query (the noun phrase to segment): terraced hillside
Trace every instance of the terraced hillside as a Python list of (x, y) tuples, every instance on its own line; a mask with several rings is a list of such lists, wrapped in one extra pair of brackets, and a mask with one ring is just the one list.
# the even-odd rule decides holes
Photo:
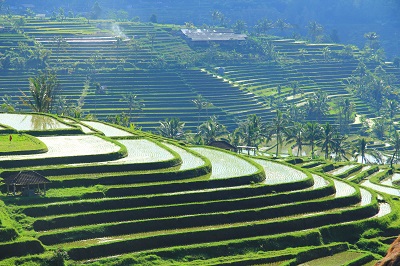
[[(359, 164), (345, 165), (341, 164), (304, 162), (300, 160), (272, 160), (265, 157), (249, 157), (210, 147), (184, 145), (140, 131), (133, 131), (105, 123), (47, 116), (41, 120), (39, 115), (35, 121), (43, 126), (34, 128), (16, 120), (8, 124), (8, 132), (33, 134), (48, 146), (48, 152), (37, 155), (14, 155), (9, 164), (2, 156), (2, 178), (30, 169), (45, 176), (51, 181), (45, 194), (29, 197), (19, 196), (19, 185), (15, 191), (2, 184), (0, 222), (0, 265), (24, 264), (38, 265), (66, 252), (71, 262), (98, 265), (144, 264), (175, 265), (179, 263), (187, 265), (260, 264), (294, 265), (334, 254), (348, 262), (363, 264), (374, 260), (385, 252), (384, 238), (398, 234), (397, 215), (399, 209), (387, 192), (357, 184), (362, 180), (373, 182), (375, 173), (382, 177), (392, 175), (390, 171), (376, 167), (366, 168)], [(46, 128), (47, 123), (59, 125), (50, 132)], [(379, 249), (371, 249), (368, 243), (378, 243)], [(58, 158), (64, 152), (72, 157)], [(34, 188), (30, 194), (44, 191)]]
[[(65, 106), (80, 105), (81, 117), (90, 114), (102, 120), (124, 113), (129, 113), (129, 105), (123, 101), (123, 96), (133, 92), (145, 105), (142, 111), (134, 111), (132, 121), (145, 130), (154, 130), (164, 118), (176, 117), (185, 123), (188, 130), (196, 131), (199, 121), (203, 122), (213, 115), (232, 132), (249, 114), (256, 114), (266, 121), (271, 120), (275, 113), (269, 102), (270, 97), (301, 106), (315, 91), (325, 91), (330, 99), (346, 97), (355, 103), (356, 114), (372, 117), (376, 116), (367, 105), (348, 91), (343, 81), (351, 75), (357, 66), (359, 51), (352, 48), (353, 58), (332, 57), (334, 53), (339, 55), (348, 48), (342, 45), (326, 44), (310, 44), (289, 39), (270, 39), (276, 51), (282, 58), (284, 64), (270, 61), (262, 62), (247, 54), (235, 59), (233, 64), (212, 54), (212, 49), (194, 47), (187, 43), (179, 34), (180, 26), (129, 22), (116, 23), (112, 21), (88, 21), (84, 19), (70, 19), (59, 21), (29, 19), (18, 31), (12, 30), (11, 24), (4, 29), (5, 33), (0, 40), (0, 52), (6, 54), (18, 47), (32, 58), (26, 62), (12, 59), (12, 66), (7, 69), (7, 75), (0, 76), (0, 89), (5, 95), (9, 95), (19, 110), (27, 110), (20, 100), (21, 91), (27, 93), (29, 85), (28, 78), (36, 75), (34, 70), (27, 70), (26, 66), (35, 65), (35, 70), (39, 60), (47, 60), (49, 66), (57, 70), (57, 75), (60, 82), (60, 95), (65, 97)], [(210, 103), (208, 108), (199, 111), (192, 101), (200, 94)], [(215, 57), (214, 63), (203, 65), (195, 62), (197, 57)], [(321, 122), (337, 123), (337, 117), (331, 112)], [(387, 65), (387, 72), (400, 78), (400, 73), (396, 67)], [(292, 93), (288, 88), (296, 81), (301, 91)], [(216, 75), (214, 67), (222, 67), (226, 70), (222, 76)], [(277, 86), (284, 88), (281, 93), (277, 93)], [(356, 131), (361, 124), (356, 124), (352, 126)], [(89, 81), (89, 88), (85, 88), (85, 81)], [(97, 86), (102, 86), (103, 90), (99, 91)], [(332, 55), (327, 57), (326, 50)], [(44, 51), (50, 51), (47, 56)], [(368, 67), (373, 70), (374, 65)]]

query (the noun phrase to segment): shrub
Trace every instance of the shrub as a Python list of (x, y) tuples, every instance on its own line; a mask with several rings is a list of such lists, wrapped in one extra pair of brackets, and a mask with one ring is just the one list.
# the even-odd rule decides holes
[(384, 244), (376, 239), (360, 239), (356, 244), (360, 249), (365, 250), (372, 251), (370, 252), (381, 254), (379, 255), (385, 256), (386, 253), (389, 246), (389, 245)]
[(65, 264), (65, 260), (68, 260), (69, 258), (68, 254), (64, 249), (60, 248), (58, 248), (58, 249), (54, 251), (53, 256), (48, 259), (46, 263), (46, 265), (51, 266), (64, 266)]
[(377, 228), (371, 228), (364, 232), (361, 236), (363, 238), (373, 238), (379, 236), (382, 232), (382, 230)]

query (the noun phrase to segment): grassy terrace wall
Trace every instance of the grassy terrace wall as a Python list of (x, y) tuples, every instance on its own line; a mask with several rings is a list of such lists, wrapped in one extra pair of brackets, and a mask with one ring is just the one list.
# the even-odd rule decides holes
[[(90, 199), (55, 198), (51, 201), (39, 200), (23, 200), (15, 202), (24, 215), (28, 215), (34, 229), (36, 237), (46, 248), (65, 247), (73, 260), (81, 260), (127, 253), (164, 248), (168, 254), (182, 245), (188, 245), (189, 250), (197, 253), (195, 246), (206, 248), (202, 243), (211, 242), (216, 246), (235, 242), (241, 249), (260, 241), (278, 240), (276, 247), (283, 245), (288, 238), (280, 233), (285, 233), (293, 237), (300, 233), (291, 232), (343, 223), (370, 217), (377, 213), (379, 207), (375, 199), (358, 206), (361, 195), (357, 189), (350, 193), (342, 193), (342, 196), (333, 196), (337, 183), (330, 180), (324, 185), (313, 188), (313, 178), (311, 174), (295, 166), (295, 170), (304, 174), (306, 178), (284, 180), (280, 183), (266, 185), (261, 183), (265, 178), (258, 166), (254, 173), (224, 179), (192, 180), (155, 183), (132, 184), (128, 187), (113, 183), (106, 185), (103, 197)], [(314, 231), (310, 231), (302, 236), (306, 241), (304, 245), (312, 244)], [(250, 158), (239, 157), (254, 166), (259, 165)], [(271, 257), (265, 261), (283, 258), (270, 252)], [(76, 186), (83, 178), (70, 176), (72, 182), (76, 178)], [(303, 252), (309, 250), (307, 254), (311, 256), (313, 250), (304, 246)], [(286, 251), (286, 258), (295, 258), (292, 253)], [(119, 180), (117, 175), (108, 177), (109, 180)], [(95, 239), (108, 239), (109, 242), (102, 243)], [(238, 260), (235, 254), (228, 258), (233, 261)], [(252, 239), (260, 235), (265, 235), (262, 240)], [(267, 257), (261, 256), (257, 260), (264, 261)], [(171, 143), (162, 147), (171, 149)], [(214, 159), (210, 159), (211, 165), (215, 165)], [(291, 164), (284, 163), (287, 168)]]
[[(37, 155), (29, 155), (13, 156), (11, 159), (10, 156), (4, 158), (0, 164), (1, 167), (6, 168), (16, 168), (22, 165), (26, 167), (31, 166), (40, 166), (45, 165), (83, 163), (97, 162), (115, 160), (127, 156), (127, 151), (125, 146), (117, 142), (102, 136), (70, 136), (70, 140), (66, 137), (62, 138), (53, 136), (52, 137), (44, 137), (40, 138), (49, 148), (49, 143), (52, 143), (52, 154), (44, 153)], [(96, 154), (91, 154), (91, 151), (85, 151), (81, 152), (81, 147), (72, 147), (70, 146), (79, 143), (84, 144), (84, 142), (98, 144), (105, 148), (105, 152), (96, 152)], [(58, 147), (60, 145), (69, 145), (71, 153), (75, 151), (78, 152), (75, 154), (67, 154), (70, 156), (63, 156)], [(68, 140), (75, 141), (68, 144)], [(67, 138), (66, 143), (64, 138)], [(87, 148), (89, 145), (83, 147)], [(50, 138), (50, 140), (46, 139)]]
[[(108, 211), (115, 208), (123, 208), (123, 201), (117, 201), (115, 207), (104, 203), (94, 205), (85, 211), (80, 214), (71, 216), (57, 214), (57, 217), (37, 220), (34, 224), (35, 230), (46, 230), (47, 232), (40, 235), (39, 239), (48, 245), (58, 245), (65, 241), (69, 242), (87, 238), (106, 237), (111, 237), (116, 234), (130, 235), (155, 230), (155, 228), (166, 230), (180, 230), (178, 225), (183, 225), (183, 232), (179, 234), (179, 238), (183, 237), (185, 244), (195, 243), (187, 239), (195, 239), (201, 243), (204, 236), (198, 235), (201, 231), (191, 232), (184, 229), (189, 224), (195, 227), (221, 223), (225, 220), (231, 224), (240, 223), (247, 220), (270, 219), (279, 212), (279, 216), (292, 215), (306, 209), (312, 212), (322, 211), (321, 207), (333, 205), (337, 208), (358, 202), (358, 197), (345, 197), (333, 199), (327, 199), (326, 203), (318, 199), (299, 203), (302, 194), (309, 199), (313, 191), (305, 191), (265, 196), (248, 198), (249, 195), (239, 194), (244, 198), (239, 199), (237, 192), (246, 191), (239, 187), (224, 196), (224, 201), (216, 198), (212, 202), (209, 196), (211, 192), (200, 192), (188, 195), (170, 195), (169, 198), (183, 198), (178, 201), (171, 201), (160, 194), (159, 203), (155, 202), (152, 208)], [(154, 246), (154, 242), (169, 243), (175, 246), (172, 236), (153, 236), (148, 239), (144, 238), (133, 239), (129, 237), (120, 244), (124, 247), (124, 252), (130, 252), (149, 248), (164, 247), (164, 244)], [(76, 259), (82, 259), (97, 255), (97, 248), (112, 247), (118, 247), (119, 243), (112, 243), (83, 248), (76, 247), (71, 249), (70, 254)], [(261, 232), (257, 231), (272, 226), (268, 231), (275, 227), (273, 232), (281, 230), (274, 221), (272, 224), (259, 222), (256, 228), (260, 228), (250, 234), (246, 233), (247, 238)], [(213, 230), (214, 234), (218, 232), (216, 236), (221, 241), (231, 234), (222, 232), (230, 229), (222, 227), (218, 231)], [(369, 215), (368, 207), (373, 212), (377, 209), (371, 205), (360, 207), (358, 215)], [(267, 186), (256, 187), (250, 188), (263, 196), (266, 192)], [(282, 199), (285, 203), (290, 198), (290, 194), (298, 196), (293, 197), (298, 203), (294, 204), (282, 205)], [(59, 228), (67, 227), (71, 229), (52, 233), (49, 229)], [(93, 213), (93, 206), (100, 206), (105, 207), (104, 211), (97, 211)], [(319, 191), (318, 197), (323, 197), (321, 193), (330, 193), (324, 188)], [(270, 207), (264, 208), (268, 198), (272, 199)], [(93, 255), (82, 257), (81, 249)], [(344, 209), (341, 213), (341, 219), (345, 219), (347, 211)], [(141, 206), (140, 196), (133, 205)], [(55, 210), (69, 211), (64, 207), (58, 206)], [(36, 212), (42, 214), (49, 215), (44, 209)], [(294, 218), (293, 222), (299, 226), (299, 218)], [(227, 201), (227, 195), (236, 195), (235, 197)], [(150, 197), (147, 196), (145, 202), (148, 207)], [(100, 224), (107, 221), (107, 225), (94, 226), (94, 224)], [(202, 193), (207, 195), (202, 202), (201, 197)], [(222, 194), (226, 189), (213, 192)], [(202, 210), (205, 214), (197, 214), (197, 210)], [(320, 219), (314, 217), (311, 224)], [(242, 228), (238, 225), (233, 225), (235, 229)], [(183, 192), (186, 188), (178, 186)], [(192, 202), (195, 198), (201, 202)], [(140, 247), (134, 243), (140, 241)], [(186, 196), (190, 196), (186, 200), (182, 201)], [(252, 206), (254, 210), (244, 206)], [(161, 202), (166, 207), (160, 207)], [(166, 218), (174, 215), (176, 218)], [(329, 216), (331, 221), (335, 216)], [(112, 221), (110, 217), (118, 218)], [(120, 219), (128, 221), (121, 223)], [(79, 209), (71, 208), (75, 212)], [(284, 229), (288, 226), (285, 222)], [(278, 207), (272, 207), (275, 203)], [(90, 213), (84, 213), (90, 209)], [(247, 229), (242, 233), (250, 231)], [(128, 205), (132, 206), (133, 201)], [(366, 213), (362, 213), (364, 208)], [(187, 234), (192, 236), (187, 238)], [(128, 244), (129, 249), (125, 249)], [(239, 229), (239, 233), (243, 230)]]
[[(346, 211), (318, 216), (311, 218), (288, 219), (284, 221), (275, 222), (264, 224), (253, 224), (250, 226), (243, 226), (220, 229), (214, 229), (206, 232), (202, 230), (170, 235), (159, 235), (147, 239), (143, 238), (123, 241), (82, 248), (72, 248), (69, 252), (70, 256), (75, 259), (85, 259), (93, 257), (116, 254), (112, 250), (118, 250), (123, 253), (142, 250), (148, 248), (153, 248), (167, 246), (206, 242), (210, 242), (210, 232), (213, 236), (213, 241), (221, 241), (234, 238), (240, 238), (254, 236), (267, 233), (277, 233), (303, 229), (315, 226), (351, 220), (354, 214), (360, 217), (368, 217), (375, 210), (371, 209), (365, 211), (347, 212)], [(103, 253), (107, 250), (106, 254)]]
[[(340, 62), (312, 61), (291, 64), (287, 66), (283, 66), (278, 64), (250, 64), (225, 66), (225, 71), (223, 77), (228, 79), (241, 87), (245, 91), (249, 91), (262, 98), (267, 99), (271, 97), (282, 99), (284, 102), (292, 104), (301, 104), (313, 93), (320, 90), (327, 93), (329, 97), (347, 97), (354, 101), (349, 91), (346, 90), (344, 79), (350, 76), (357, 66), (357, 61), (352, 60)], [(362, 114), (372, 115), (368, 110), (364, 110), (361, 103), (356, 105), (356, 111)], [(329, 115), (322, 119), (321, 123), (329, 122), (336, 123), (336, 119), (333, 115)], [(293, 95), (292, 89), (285, 89), (285, 87), (291, 87), (293, 82), (297, 82), (300, 90)], [(274, 113), (266, 114), (262, 116), (268, 119), (274, 118)], [(278, 85), (282, 87), (282, 92), (278, 94), (277, 89)], [(355, 126), (354, 130), (358, 130)]]
[[(274, 115), (264, 98), (272, 96), (283, 99), (289, 103), (301, 104), (309, 94), (317, 90), (326, 91), (330, 97), (350, 97), (355, 104), (357, 113), (375, 117), (366, 104), (349, 94), (342, 81), (351, 75), (357, 66), (358, 51), (354, 50), (354, 57), (346, 59), (324, 58), (322, 50), (327, 46), (331, 52), (340, 52), (344, 46), (327, 44), (308, 44), (291, 40), (274, 40), (275, 50), (285, 55), (291, 63), (285, 65), (269, 64), (252, 64), (243, 59), (241, 64), (229, 65), (221, 64), (226, 70), (223, 76), (241, 87), (236, 87), (224, 80), (202, 73), (197, 69), (188, 71), (177, 67), (172, 71), (159, 70), (166, 64), (176, 64), (180, 57), (187, 57), (188, 62), (198, 51), (193, 50), (178, 34), (179, 30), (178, 26), (125, 22), (118, 24), (126, 36), (118, 43), (113, 26), (117, 25), (111, 21), (88, 22), (80, 19), (57, 21), (29, 19), (22, 29), (25, 35), (10, 33), (8, 42), (4, 41), (4, 49), (10, 49), (22, 40), (31, 45), (34, 39), (50, 50), (49, 65), (57, 69), (63, 94), (69, 103), (75, 103), (81, 97), (84, 83), (88, 75), (93, 83), (99, 83), (109, 89), (105, 94), (96, 94), (92, 83), (84, 102), (83, 113), (95, 115), (102, 120), (128, 111), (128, 106), (121, 99), (123, 94), (132, 92), (145, 101), (146, 106), (142, 112), (135, 112), (133, 121), (143, 129), (152, 130), (165, 118), (177, 117), (184, 121), (188, 129), (195, 130), (198, 125), (198, 119), (202, 122), (212, 115), (218, 116), (219, 120), (231, 130), (236, 129), (238, 121), (243, 121), (248, 114), (256, 114), (270, 120)], [(28, 78), (35, 75), (34, 71), (14, 70), (7, 71), (7, 76), (0, 78), (0, 88), (18, 102), (20, 94), (19, 89), (27, 93)], [(284, 89), (280, 96), (276, 94), (277, 85), (286, 86), (297, 81), (304, 94), (298, 93), (293, 98), (290, 91)], [(196, 97), (201, 93), (213, 106), (199, 113), (192, 102)], [(335, 123), (337, 118), (331, 113), (323, 119), (322, 123), (328, 122)], [(399, 75), (394, 66), (386, 66), (389, 73)], [(301, 49), (307, 50), (306, 55), (303, 59)], [(355, 133), (360, 126), (354, 125), (352, 129)], [(143, 72), (137, 68), (149, 70)], [(371, 70), (376, 66), (370, 64)]]

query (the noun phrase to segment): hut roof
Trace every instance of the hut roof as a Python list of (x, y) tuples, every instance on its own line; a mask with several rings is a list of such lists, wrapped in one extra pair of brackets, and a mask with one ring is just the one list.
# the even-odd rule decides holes
[(247, 36), (246, 34), (237, 34), (232, 31), (233, 30), (221, 29), (181, 29), (181, 32), (188, 38), (193, 42), (198, 41), (242, 41), (246, 40)]
[(34, 171), (19, 171), (21, 172), (15, 174), (11, 174), (10, 176), (4, 178), (4, 182), (8, 185), (34, 185), (39, 184), (50, 183), (50, 180), (49, 180), (45, 177)]
[(233, 145), (232, 145), (226, 141), (222, 140), (218, 140), (220, 141), (213, 141), (208, 144), (210, 146), (211, 146), (223, 149), (236, 151), (237, 149), (238, 148)]

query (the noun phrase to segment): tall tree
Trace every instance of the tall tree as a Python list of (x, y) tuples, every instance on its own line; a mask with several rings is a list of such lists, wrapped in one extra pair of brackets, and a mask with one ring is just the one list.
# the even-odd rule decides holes
[(106, 94), (107, 88), (106, 86), (101, 86), (101, 84), (97, 82), (94, 84), (95, 88), (94, 92), (95, 96), (95, 115), (97, 115), (97, 105), (98, 99), (99, 97), (97, 96)]
[(235, 136), (239, 138), (243, 141), (246, 146), (253, 146), (258, 147), (258, 145), (263, 139), (265, 135), (263, 135), (263, 125), (260, 118), (257, 115), (253, 114), (254, 115), (249, 115), (246, 120), (246, 121), (240, 123), (239, 126), (235, 132)]
[(219, 22), (220, 27), (221, 26), (224, 25), (225, 19), (226, 21), (225, 15), (220, 11), (216, 10), (212, 12), (212, 18), (214, 22)]
[(374, 123), (372, 126), (372, 131), (375, 136), (379, 139), (383, 140), (386, 136), (387, 132), (388, 121), (386, 119), (382, 118), (376, 118), (378, 119), (374, 119)]
[(273, 24), (274, 28), (275, 28), (279, 29), (281, 32), (282, 33), (287, 29), (293, 28), (292, 27), (292, 25), (288, 23), (283, 19), (279, 19)]
[(96, 1), (92, 7), (91, 9), (90, 16), (91, 19), (97, 19), (101, 16), (102, 10), (102, 9), (97, 1)]
[(297, 147), (297, 152), (296, 156), (301, 156), (302, 154), (302, 149), (304, 144), (305, 136), (305, 124), (298, 122), (294, 122), (293, 127), (291, 127), (290, 134), (288, 138), (288, 142), (290, 143), (294, 143), (293, 147)]
[(311, 99), (309, 99), (306, 106), (307, 110), (307, 117), (312, 120), (316, 119), (319, 123), (321, 121), (322, 117), (323, 117), (328, 113), (329, 109), (328, 99), (326, 93), (321, 91), (317, 91)]
[(52, 107), (52, 102), (55, 98), (59, 84), (56, 74), (48, 70), (49, 71), (41, 72), (35, 77), (29, 78), (29, 89), (31, 97), (27, 96), (22, 90), (22, 95), (21, 99), (23, 103), (31, 108), (35, 112), (50, 112)]
[(225, 126), (218, 122), (216, 117), (212, 116), (209, 120), (200, 125), (199, 130), (199, 135), (203, 138), (204, 142), (208, 144), (209, 143), (216, 140), (218, 137), (223, 136), (223, 135), (228, 133), (228, 132)]
[(294, 105), (293, 103), (288, 106), (287, 115), (289, 120), (293, 122), (303, 122), (305, 117), (305, 111), (303, 107), (298, 107), (295, 103)]
[(394, 118), (395, 116), (398, 112), (400, 108), (398, 102), (394, 100), (387, 100), (385, 101), (385, 105), (384, 107), (386, 115), (390, 120), (390, 127), (389, 131), (392, 132), (392, 127), (394, 122)]
[(335, 106), (338, 114), (339, 129), (341, 133), (348, 133), (349, 127), (350, 122), (351, 124), (351, 117), (354, 111), (354, 106), (352, 102), (347, 98), (340, 98), (339, 100), (335, 102)]
[(335, 154), (335, 161), (340, 161), (343, 157), (346, 161), (350, 161), (349, 160), (347, 157), (349, 149), (350, 149), (349, 145), (350, 144), (346, 142), (346, 136), (340, 135), (340, 133), (336, 132), (333, 137), (333, 151)]
[(175, 139), (183, 139), (184, 137), (184, 133), (183, 129), (186, 123), (182, 122), (181, 122), (179, 118), (172, 118), (170, 119), (166, 118), (165, 121), (160, 121), (160, 125), (157, 129), (160, 134), (164, 137)]
[(380, 45), (379, 44), (379, 35), (375, 32), (369, 32), (364, 34), (364, 38), (368, 39), (367, 40), (367, 44), (366, 45), (370, 48), (374, 50), (375, 50), (379, 49)]
[(261, 19), (263, 20), (258, 20), (255, 26), (255, 31), (259, 34), (266, 34), (269, 30), (273, 29), (274, 25), (273, 22), (267, 19)]
[(329, 155), (329, 151), (333, 149), (335, 145), (335, 141), (334, 138), (335, 132), (334, 128), (329, 124), (331, 123), (326, 123), (323, 127), (321, 139), (321, 148), (324, 152), (325, 156), (325, 159), (328, 159)]
[(320, 140), (322, 134), (322, 130), (320, 124), (316, 122), (309, 122), (306, 124), (305, 131), (305, 140), (308, 141), (308, 144), (311, 148), (311, 157), (314, 158), (314, 154), (315, 146), (317, 141)]
[(209, 106), (209, 102), (201, 95), (199, 93), (196, 98), (192, 100), (192, 101), (198, 110), (198, 128), (200, 124), (200, 115), (203, 108), (207, 108)]
[(320, 37), (323, 33), (323, 29), (322, 25), (321, 25), (315, 21), (310, 21), (307, 27), (308, 31), (308, 33), (311, 37), (311, 40), (314, 42), (320, 41), (318, 40), (321, 39), (321, 37)]
[(276, 116), (273, 120), (270, 129), (269, 128), (270, 135), (275, 135), (276, 143), (276, 157), (278, 157), (279, 152), (279, 148), (283, 143), (284, 137), (288, 137), (290, 134), (289, 127), (288, 129), (289, 122), (287, 118), (281, 111), (277, 110), (276, 112)]
[(303, 61), (306, 61), (306, 58), (308, 54), (308, 51), (306, 49), (302, 48), (298, 50), (301, 58)]
[(400, 148), (400, 137), (398, 132), (396, 131), (395, 130), (390, 140), (390, 143), (393, 147), (393, 153), (390, 159), (390, 167), (393, 168), (393, 163), (396, 161), (398, 161)]
[(6, 112), (15, 112), (19, 103), (14, 100), (10, 95), (5, 94), (2, 98), (2, 104), (0, 105), (1, 111)]
[(128, 104), (129, 112), (129, 123), (133, 122), (132, 121), (132, 112), (136, 110), (143, 110), (141, 109), (145, 106), (142, 99), (138, 99), (137, 95), (135, 94), (130, 93), (123, 95), (121, 100), (126, 102)]
[(246, 32), (247, 28), (247, 25), (245, 21), (241, 20), (237, 20), (233, 26), (233, 28), (237, 33), (241, 33)]
[(330, 57), (331, 51), (327, 45), (326, 47), (325, 47), (321, 50), (322, 52), (323, 57), (325, 61), (328, 61)]
[(365, 155), (366, 151), (367, 143), (365, 139), (366, 138), (363, 138), (359, 140), (358, 146), (358, 150), (361, 155), (361, 162), (362, 164), (366, 163), (366, 157)]

